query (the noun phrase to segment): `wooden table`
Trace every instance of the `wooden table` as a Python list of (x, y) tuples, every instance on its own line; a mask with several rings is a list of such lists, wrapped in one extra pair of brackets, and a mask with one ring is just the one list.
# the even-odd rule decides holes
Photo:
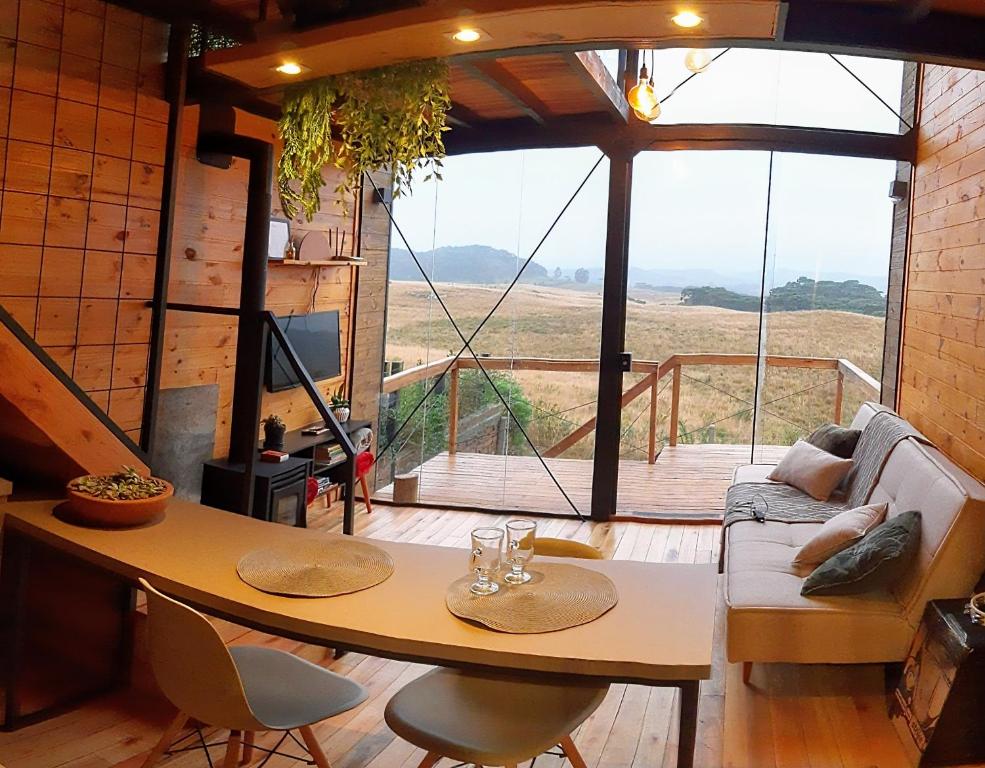
[(6, 688), (5, 728), (40, 719), (75, 701), (126, 681), (130, 642), (129, 629), (135, 580), (142, 575), (161, 589), (207, 613), (269, 633), (329, 647), (348, 649), (383, 657), (455, 667), (672, 687), (681, 690), (681, 725), (678, 766), (692, 765), (700, 680), (710, 677), (717, 578), (714, 565), (655, 564), (624, 561), (582, 561), (579, 565), (605, 573), (616, 585), (620, 600), (614, 609), (589, 624), (553, 633), (526, 635), (503, 634), (464, 622), (450, 614), (443, 603), (446, 587), (466, 571), (467, 555), (462, 549), (372, 540), (393, 557), (395, 572), (386, 582), (358, 593), (323, 599), (301, 599), (273, 596), (253, 589), (238, 578), (235, 565), (244, 553), (266, 546), (324, 535), (314, 531), (272, 524), (186, 502), (174, 501), (162, 522), (141, 528), (114, 531), (76, 527), (51, 514), (56, 502), (19, 502), (6, 507), (0, 587), (9, 639), (4, 667)]

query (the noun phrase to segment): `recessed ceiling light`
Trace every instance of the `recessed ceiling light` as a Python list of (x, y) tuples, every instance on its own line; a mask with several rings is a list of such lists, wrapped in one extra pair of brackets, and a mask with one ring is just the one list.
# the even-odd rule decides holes
[(684, 28), (695, 28), (703, 22), (703, 18), (693, 11), (688, 10), (684, 10), (677, 13), (671, 20), (678, 26)]
[(274, 68), (276, 72), (287, 75), (293, 76), (298, 75), (305, 71), (306, 68), (296, 62), (286, 61)]
[(473, 43), (479, 41), (483, 35), (479, 30), (472, 28), (462, 28), (450, 36), (455, 40), (464, 43)]

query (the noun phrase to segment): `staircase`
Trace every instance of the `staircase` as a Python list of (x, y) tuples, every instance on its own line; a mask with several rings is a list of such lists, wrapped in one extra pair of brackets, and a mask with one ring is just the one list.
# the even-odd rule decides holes
[(17, 487), (51, 488), (59, 487), (72, 478), (83, 474), (112, 472), (124, 465), (149, 473), (146, 456), (35, 342), (0, 305), (0, 477), (12, 480)]

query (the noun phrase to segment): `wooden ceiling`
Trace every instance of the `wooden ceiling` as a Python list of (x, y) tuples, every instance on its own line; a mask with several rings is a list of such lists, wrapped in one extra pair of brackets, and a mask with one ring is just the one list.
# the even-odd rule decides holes
[[(533, 52), (539, 49), (613, 47), (613, 42), (632, 41), (649, 45), (687, 44), (688, 39), (768, 41), (777, 35), (779, 0), (700, 0), (691, 6), (701, 14), (705, 23), (691, 33), (675, 25), (670, 19), (683, 7), (680, 0), (568, 0), (545, 5), (544, 0), (478, 0), (467, 10), (452, 0), (437, 0), (392, 12), (340, 22), (307, 30), (276, 33), (239, 47), (209, 52), (205, 58), (205, 69), (257, 89), (281, 86), (287, 80), (296, 81), (416, 59)], [(455, 41), (451, 36), (464, 26), (482, 31), (482, 38), (468, 45)], [(275, 70), (287, 60), (308, 68), (302, 75), (292, 78)]]

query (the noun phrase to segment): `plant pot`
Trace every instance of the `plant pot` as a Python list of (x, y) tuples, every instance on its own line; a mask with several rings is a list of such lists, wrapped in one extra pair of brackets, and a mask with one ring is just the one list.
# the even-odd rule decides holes
[(349, 420), (351, 414), (351, 410), (349, 406), (335, 406), (332, 410), (335, 417), (338, 422), (343, 423)]
[[(166, 487), (165, 491), (157, 496), (145, 499), (125, 500), (102, 499), (68, 487), (68, 505), (72, 521), (85, 525), (118, 528), (141, 525), (152, 521), (162, 516), (174, 492), (173, 485), (162, 480)], [(69, 484), (73, 483), (84, 478), (78, 478)]]
[(264, 437), (263, 448), (268, 449), (281, 450), (284, 446), (284, 439), (287, 428), (283, 425), (279, 425), (264, 423)]

